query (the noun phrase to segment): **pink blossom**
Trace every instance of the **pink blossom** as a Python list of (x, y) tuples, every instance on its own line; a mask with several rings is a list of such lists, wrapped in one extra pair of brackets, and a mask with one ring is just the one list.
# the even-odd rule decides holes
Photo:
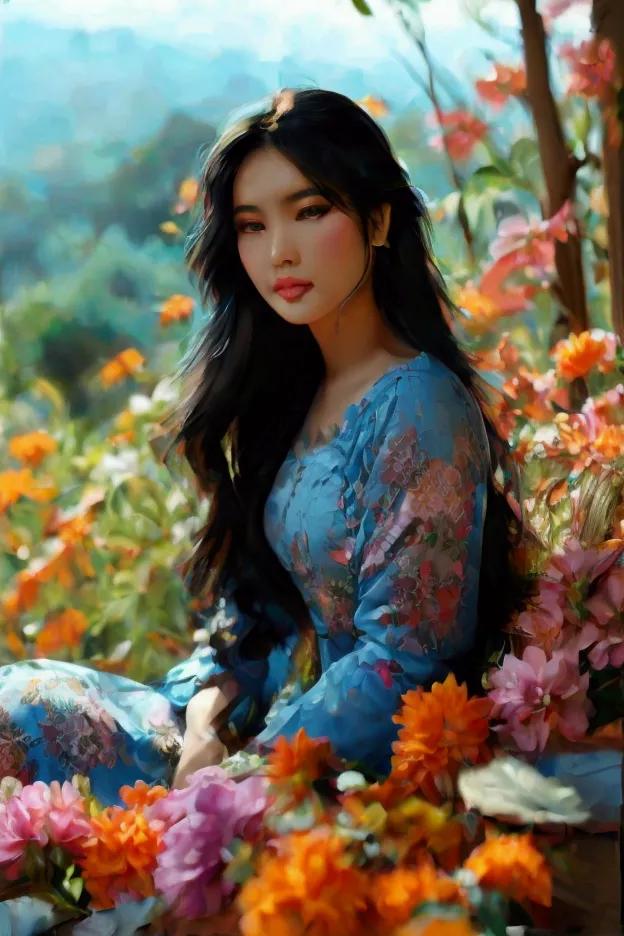
[(267, 782), (262, 777), (251, 777), (236, 783), (219, 767), (209, 767), (198, 771), (191, 776), (186, 789), (173, 791), (145, 811), (148, 818), (163, 821), (168, 828), (163, 837), (164, 850), (158, 855), (158, 862), (154, 877), (155, 883), (178, 917), (195, 918), (216, 914), (221, 906), (223, 897), (231, 893), (234, 885), (224, 880), (221, 874), (227, 848), (235, 838), (256, 834), (267, 803)]
[(434, 148), (442, 149), (445, 144), (452, 159), (460, 161), (467, 159), (471, 156), (476, 144), (484, 138), (489, 128), (485, 123), (465, 110), (459, 109), (434, 115), (431, 122), (437, 121), (441, 128), (441, 133), (433, 137), (430, 142)]
[(5, 803), (0, 803), (0, 864), (11, 862), (21, 858), (28, 844), (33, 841), (41, 846), (47, 845), (48, 839), (43, 818), (35, 812), (31, 813), (25, 803), (17, 796), (13, 796)]
[(92, 827), (85, 813), (84, 802), (77, 789), (69, 782), (65, 781), (62, 785), (57, 781), (52, 781), (50, 785), (49, 809), (46, 821), (51, 841), (73, 852), (79, 849), (84, 838), (92, 835)]
[(70, 851), (78, 850), (84, 838), (92, 834), (91, 826), (84, 812), (84, 801), (77, 790), (67, 781), (62, 784), (53, 780), (49, 786), (40, 781), (24, 786), (16, 785), (11, 796), (4, 803), (0, 803), (0, 862), (19, 858), (29, 841), (38, 841), (42, 846), (48, 844), (61, 845)]
[(510, 735), (523, 752), (543, 752), (551, 731), (556, 729), (569, 740), (580, 740), (588, 730), (588, 713), (591, 707), (587, 697), (589, 673), (580, 676), (578, 664), (557, 650), (550, 660), (541, 648), (530, 646), (525, 649), (522, 660), (511, 654), (505, 656), (502, 667), (490, 673), (490, 682), (495, 687), (489, 694), (494, 704), (492, 715), (506, 723), (497, 729)]
[(543, 285), (548, 282), (554, 271), (555, 251), (555, 241), (566, 241), (575, 224), (571, 202), (567, 200), (560, 210), (551, 218), (542, 220), (534, 219), (528, 220), (517, 214), (502, 221), (498, 228), (497, 236), (490, 246), (490, 252), (494, 261), (483, 273), (480, 288), (481, 292), (497, 303), (502, 312), (510, 313), (527, 309), (529, 301), (539, 288), (532, 285), (509, 285), (506, 280), (512, 275), (518, 273)]
[(559, 645), (564, 624), (563, 607), (564, 588), (561, 584), (548, 581), (545, 577), (540, 579), (538, 594), (531, 601), (527, 610), (518, 615), (516, 625), (519, 630), (532, 637), (545, 649), (550, 651)]
[(578, 47), (570, 43), (565, 43), (560, 50), (561, 57), (568, 62), (571, 68), (570, 78), (568, 84), (568, 93), (578, 95), (589, 99), (596, 98), (605, 103), (611, 102), (615, 94), (616, 63), (615, 54), (608, 40), (599, 41), (593, 40), (584, 40)]
[(576, 6), (582, 5), (589, 6), (589, 0), (546, 0), (542, 7), (542, 15), (550, 19), (555, 18), (561, 15)]
[(514, 68), (498, 63), (494, 63), (490, 74), (487, 78), (476, 81), (475, 86), (478, 93), (482, 98), (490, 103), (494, 109), (500, 109), (510, 97), (519, 97), (523, 95), (526, 89), (526, 75), (524, 67)]
[(602, 629), (600, 638), (590, 653), (590, 661), (595, 670), (600, 670), (609, 665), (619, 667), (624, 664), (624, 629), (623, 625), (624, 609), (624, 568), (613, 565), (599, 584), (595, 593), (586, 603), (586, 609)]

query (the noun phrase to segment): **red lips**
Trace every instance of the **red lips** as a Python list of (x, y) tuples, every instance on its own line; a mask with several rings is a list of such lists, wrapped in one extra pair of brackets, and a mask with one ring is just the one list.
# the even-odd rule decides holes
[(274, 291), (278, 292), (278, 291), (294, 287), (307, 286), (312, 285), (310, 281), (306, 281), (291, 277), (284, 277), (277, 279), (274, 285)]

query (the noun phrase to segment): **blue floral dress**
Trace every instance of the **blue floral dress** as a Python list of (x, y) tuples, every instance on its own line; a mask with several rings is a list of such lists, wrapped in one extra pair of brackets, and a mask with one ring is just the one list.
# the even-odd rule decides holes
[(342, 757), (367, 763), (373, 770), (387, 768), (397, 729), (391, 718), (400, 705), (400, 696), (411, 688), (443, 679), (473, 649), (488, 465), (487, 441), (480, 410), (458, 379), (435, 358), (422, 354), (386, 372), (359, 403), (348, 407), (342, 424), (316, 448), (300, 436), (283, 464), (266, 505), (265, 526), (268, 539), (302, 593), (313, 625), (306, 641), (288, 618), (272, 607), (265, 610), (283, 638), (266, 660), (250, 661), (239, 656), (240, 638), (253, 624), (228, 595), (209, 614), (205, 627), (233, 645), (218, 665), (211, 645), (203, 645), (156, 684), (145, 686), (123, 677), (51, 660), (28, 661), (0, 668), (0, 776), (19, 776), (24, 782), (70, 778), (76, 772), (89, 775), (94, 793), (104, 802), (115, 803), (121, 786), (136, 781), (170, 780), (180, 750), (186, 704), (200, 688), (230, 672), (240, 690), (228, 720), (231, 734), (253, 739), (264, 750), (281, 734), (291, 736), (301, 727), (314, 737), (328, 737)]

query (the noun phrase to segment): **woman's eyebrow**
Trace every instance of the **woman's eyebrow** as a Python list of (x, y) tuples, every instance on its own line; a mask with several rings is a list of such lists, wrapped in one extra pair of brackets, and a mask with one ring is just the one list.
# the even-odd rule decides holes
[[(316, 187), (309, 187), (285, 196), (282, 200), (282, 204), (292, 203), (306, 197), (314, 195), (322, 195), (321, 191)], [(249, 204), (240, 204), (234, 210), (234, 215), (246, 211), (259, 211), (260, 209), (257, 205)]]

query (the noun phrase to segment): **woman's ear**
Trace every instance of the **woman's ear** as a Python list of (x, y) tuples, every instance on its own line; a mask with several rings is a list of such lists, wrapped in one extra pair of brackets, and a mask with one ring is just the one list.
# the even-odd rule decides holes
[(369, 227), (369, 236), (373, 245), (377, 247), (384, 246), (388, 246), (387, 238), (390, 225), (391, 211), (391, 207), (390, 203), (385, 203), (372, 212)]

